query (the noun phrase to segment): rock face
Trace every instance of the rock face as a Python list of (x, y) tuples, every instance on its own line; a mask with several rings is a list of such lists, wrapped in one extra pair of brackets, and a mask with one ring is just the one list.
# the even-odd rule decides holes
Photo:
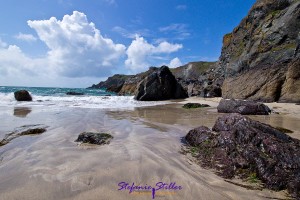
[(93, 144), (100, 145), (109, 144), (111, 140), (112, 138), (113, 140), (113, 136), (109, 135), (111, 134), (103, 133), (98, 133), (88, 132), (84, 132), (80, 134), (75, 142), (79, 142)]
[(296, 0), (258, 0), (254, 5), (248, 14), (241, 22), (239, 26), (234, 29), (232, 33), (225, 35), (223, 39), (223, 47), (219, 63), (225, 74), (225, 80), (222, 89), (223, 98), (231, 98), (257, 100), (268, 102), (274, 101), (287, 102), (300, 102), (300, 52), (299, 48), (300, 44), (300, 1)]
[(14, 92), (15, 99), (18, 101), (32, 101), (32, 98), (28, 91), (24, 90), (21, 90)]
[(192, 130), (186, 135), (185, 139), (190, 145), (197, 149), (197, 157), (203, 166), (213, 168), (217, 170), (218, 174), (226, 178), (231, 178), (238, 176), (245, 179), (251, 176), (260, 179), (268, 189), (281, 190), (288, 189), (292, 196), (298, 199), (300, 198), (300, 141), (292, 138), (276, 129), (266, 124), (261, 123), (239, 114), (227, 114), (218, 118), (212, 130), (203, 126)]
[(262, 103), (251, 101), (238, 100), (230, 99), (231, 100), (222, 99), (219, 104), (217, 108), (218, 112), (221, 113), (238, 113), (244, 115), (269, 115), (271, 112), (270, 108)]
[(177, 68), (171, 69), (171, 71), (174, 75), (178, 81), (188, 93), (189, 96), (216, 97), (221, 97), (222, 95), (221, 87), (224, 79), (221, 69), (217, 67), (217, 62), (191, 62), (187, 64)]
[(172, 74), (167, 66), (162, 66), (162, 67), (156, 70), (149, 75), (144, 78), (139, 84), (134, 98), (137, 100), (144, 101), (153, 101), (162, 100), (175, 99), (184, 98), (188, 97), (187, 94), (179, 83), (178, 83), (173, 74)]
[(138, 85), (144, 78), (152, 73), (158, 69), (159, 68), (154, 67), (150, 67), (147, 71), (133, 75), (126, 79), (126, 80), (123, 85), (121, 89), (118, 93), (120, 95), (135, 95), (136, 90), (137, 92), (137, 87)]

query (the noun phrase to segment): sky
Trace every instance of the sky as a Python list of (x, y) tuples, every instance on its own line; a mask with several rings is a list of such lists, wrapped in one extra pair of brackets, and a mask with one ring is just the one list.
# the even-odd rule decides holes
[(146, 70), (151, 66), (167, 65), (171, 67), (177, 67), (192, 61), (217, 61), (221, 52), (223, 35), (232, 31), (248, 13), (255, 0), (124, 0), (8, 0), (0, 0), (0, 86), (75, 87), (87, 87), (102, 80), (114, 74), (135, 74)]

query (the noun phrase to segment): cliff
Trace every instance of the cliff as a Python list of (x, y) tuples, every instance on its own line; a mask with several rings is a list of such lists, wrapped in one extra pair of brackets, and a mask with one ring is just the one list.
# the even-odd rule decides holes
[(258, 0), (251, 9), (248, 14), (232, 32), (224, 36), (222, 52), (219, 61), (219, 66), (223, 71), (225, 76), (225, 80), (222, 87), (223, 98), (232, 98), (258, 100), (269, 102), (275, 101), (286, 102), (300, 102), (300, 60), (299, 62), (300, 53), (299, 49), (300, 43), (300, 0)]

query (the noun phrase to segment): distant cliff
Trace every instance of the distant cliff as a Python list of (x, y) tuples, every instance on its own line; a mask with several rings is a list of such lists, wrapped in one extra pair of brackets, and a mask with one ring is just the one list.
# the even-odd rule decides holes
[(223, 84), (222, 91), (224, 98), (233, 98), (259, 100), (270, 102), (274, 101), (289, 102), (300, 102), (300, 53), (299, 49), (300, 39), (300, 0), (258, 0), (251, 9), (248, 14), (232, 32), (224, 36), (222, 52), (219, 62), (220, 67), (224, 72), (226, 78)]
[[(216, 77), (221, 77), (220, 73), (217, 73), (215, 70), (217, 66), (215, 62), (192, 62), (177, 68), (171, 68), (170, 70), (177, 80), (187, 92), (189, 96), (221, 96), (221, 87), (223, 80)], [(117, 93), (120, 95), (135, 95), (137, 86), (143, 79), (154, 71), (159, 68), (154, 67), (150, 67), (148, 71), (133, 75), (115, 75), (100, 83), (91, 87), (92, 88), (104, 88), (109, 91)]]

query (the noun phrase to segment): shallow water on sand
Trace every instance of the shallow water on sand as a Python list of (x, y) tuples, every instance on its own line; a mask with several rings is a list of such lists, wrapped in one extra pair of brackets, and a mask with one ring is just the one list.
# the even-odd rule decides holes
[[(182, 190), (164, 190), (156, 191), (155, 199), (265, 199), (269, 197), (283, 198), (283, 192), (249, 190), (228, 183), (210, 171), (202, 168), (189, 160), (186, 156), (179, 153), (182, 144), (181, 139), (190, 129), (202, 125), (212, 127), (219, 115), (212, 108), (204, 109), (186, 110), (181, 108), (179, 104), (139, 108), (132, 110), (114, 110), (79, 108), (58, 108), (36, 107), (16, 108), (0, 107), (1, 124), (0, 129), (0, 138), (20, 126), (34, 124), (43, 124), (48, 126), (47, 132), (36, 136), (23, 136), (13, 140), (7, 145), (0, 147), (0, 199), (119, 199), (152, 199), (152, 194), (150, 190), (146, 192), (134, 192), (130, 194), (128, 190), (119, 191), (118, 183), (123, 182), (144, 186), (154, 186), (159, 182), (170, 183), (175, 181), (177, 186), (182, 186)], [(101, 131), (110, 133), (115, 137), (110, 144), (98, 147), (83, 145), (79, 146), (74, 141), (80, 133), (85, 131)], [(290, 136), (298, 137), (300, 128), (298, 120), (278, 115), (252, 117), (275, 126), (279, 126), (297, 131)]]

